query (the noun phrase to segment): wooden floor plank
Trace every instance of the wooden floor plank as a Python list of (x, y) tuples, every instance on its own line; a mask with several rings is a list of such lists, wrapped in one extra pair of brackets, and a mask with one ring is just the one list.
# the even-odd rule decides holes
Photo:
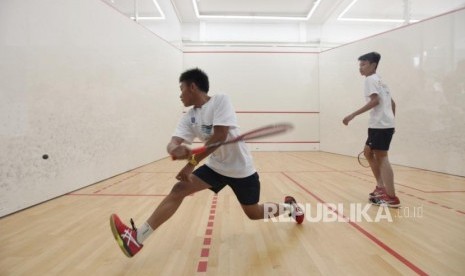
[[(202, 191), (186, 198), (177, 213), (166, 223), (156, 230), (146, 242), (142, 251), (133, 258), (126, 258), (119, 249), (112, 236), (109, 225), (110, 213), (116, 213), (127, 222), (132, 217), (140, 226), (176, 183), (174, 178), (182, 163), (164, 159), (133, 170), (55, 199), (0, 219), (0, 275), (252, 275), (333, 275), (337, 274), (376, 275), (465, 275), (465, 178), (394, 165), (396, 189), (403, 208), (384, 211), (384, 218), (378, 221), (370, 221), (365, 218), (374, 219), (380, 211), (379, 207), (367, 206), (367, 195), (375, 187), (370, 171), (359, 166), (355, 158), (322, 152), (254, 152), (254, 157), (261, 181), (261, 202), (282, 202), (285, 195), (293, 195), (306, 208), (308, 221), (298, 225), (284, 217), (267, 221), (250, 221), (244, 214), (232, 191), (227, 187), (216, 196), (209, 191)], [(357, 208), (367, 208), (363, 216), (357, 217)], [(318, 219), (318, 208), (328, 216)], [(387, 211), (391, 217), (390, 221), (386, 217)]]

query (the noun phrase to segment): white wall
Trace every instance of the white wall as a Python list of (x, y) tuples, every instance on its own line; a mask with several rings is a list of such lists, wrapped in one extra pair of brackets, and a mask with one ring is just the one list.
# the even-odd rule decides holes
[[(0, 216), (7, 214), (99, 181), (166, 156), (165, 145), (182, 110), (178, 98), (178, 76), (182, 68), (182, 52), (100, 1), (90, 0), (75, 1), (69, 0), (5, 0), (0, 2), (0, 208)], [(43, 153), (51, 157), (47, 160), (42, 159)]]
[(165, 40), (177, 47), (180, 48), (182, 47), (181, 29), (181, 24), (172, 5), (170, 0), (157, 0), (158, 3), (166, 18), (162, 20), (140, 20), (139, 23), (147, 28)]
[[(198, 34), (194, 33), (184, 34), (189, 36), (188, 40), (195, 41), (213, 42), (217, 41), (240, 42), (267, 42), (271, 41), (278, 42), (299, 42), (300, 40), (299, 23), (282, 23), (278, 24), (266, 23), (227, 23), (201, 22), (201, 23), (193, 25), (198, 26)], [(194, 29), (188, 28), (187, 30), (196, 30)]]
[(196, 67), (203, 69), (209, 76), (211, 88), (209, 94), (225, 93), (230, 96), (237, 112), (240, 125), (243, 132), (250, 129), (277, 122), (291, 122), (295, 124), (295, 131), (279, 136), (260, 141), (269, 143), (251, 143), (250, 147), (254, 150), (319, 150), (319, 124), (318, 71), (318, 55), (313, 53), (243, 52), (184, 52), (184, 69)]
[(366, 138), (367, 114), (360, 115), (347, 127), (342, 124), (343, 117), (364, 105), (363, 90), (364, 78), (358, 72), (358, 57), (366, 52), (377, 51), (382, 55), (378, 71), (390, 88), (397, 105), (396, 124), (396, 132), (393, 139), (390, 158), (393, 163), (464, 176), (465, 172), (465, 90), (464, 86), (465, 72), (465, 10), (458, 11), (399, 29), (321, 53), (320, 57), (321, 143), (321, 150), (336, 153), (355, 156), (362, 148)]
[(337, 46), (355, 41), (393, 29), (401, 25), (399, 23), (374, 23), (368, 26), (366, 23), (354, 22), (348, 22), (346, 21), (340, 22), (336, 20), (330, 20), (321, 27), (321, 31), (320, 38), (323, 45), (337, 45)]
[(287, 51), (296, 51), (297, 47), (306, 47), (308, 51), (319, 51), (327, 49), (393, 28), (399, 24), (377, 24), (369, 26), (355, 22), (342, 24), (334, 19), (322, 25), (310, 24), (301, 22), (273, 23), (259, 23), (255, 22), (235, 23), (202, 22), (198, 23), (186, 23), (182, 24), (181, 28), (183, 44), (183, 49), (189, 50), (195, 46), (202, 47), (206, 45), (215, 46), (215, 45), (243, 47), (245, 45), (261, 45), (277, 47), (287, 47)]
[[(365, 103), (362, 94), (363, 79), (358, 72), (357, 56), (370, 51), (379, 51), (382, 55), (379, 71), (391, 89), (398, 106), (397, 129), (392, 145), (391, 158), (394, 163), (465, 176), (464, 115), (465, 37), (464, 33), (465, 15), (463, 10), (318, 54), (296, 49), (292, 53), (280, 49), (264, 51), (255, 49), (215, 52), (202, 50), (181, 52), (166, 41), (167, 37), (161, 39), (100, 1), (42, 0), (35, 1), (5, 0), (0, 3), (0, 216), (7, 214), (99, 181), (166, 156), (165, 146), (182, 111), (179, 99), (178, 75), (185, 68), (200, 67), (210, 75), (211, 94), (224, 93), (231, 95), (243, 131), (269, 123), (289, 121), (295, 124), (296, 130), (283, 136), (273, 137), (250, 145), (253, 150), (320, 150), (355, 156), (361, 149), (366, 136), (367, 114), (355, 119), (348, 128), (342, 125), (342, 118)], [(47, 161), (40, 158), (45, 152), (51, 156)]]

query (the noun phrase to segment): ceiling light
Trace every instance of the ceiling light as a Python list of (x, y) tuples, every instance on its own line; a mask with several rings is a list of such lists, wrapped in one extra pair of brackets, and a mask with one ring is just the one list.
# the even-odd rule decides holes
[[(139, 16), (138, 15), (137, 20), (163, 20), (166, 18), (164, 17), (143, 17)], [(137, 19), (136, 18), (132, 16), (130, 18), (133, 20)]]
[[(375, 22), (394, 23), (403, 23), (407, 20), (403, 19), (389, 19), (369, 18), (349, 18), (343, 17), (352, 7), (358, 0), (353, 0), (341, 13), (336, 20), (341, 21), (346, 21), (365, 22)], [(410, 19), (409, 22), (417, 22), (420, 20)]]
[(230, 15), (201, 15), (199, 12), (198, 6), (197, 4), (198, 0), (192, 0), (193, 5), (196, 16), (199, 19), (245, 19), (268, 20), (274, 20), (297, 21), (306, 21), (311, 17), (322, 0), (315, 0), (311, 9), (305, 17), (299, 16), (292, 17), (280, 16), (252, 16)]
[(136, 20), (137, 18), (137, 21), (142, 20), (163, 20), (165, 19), (165, 15), (159, 5), (157, 1), (156, 0), (152, 0), (152, 1), (155, 6), (157, 10), (160, 15), (161, 16), (139, 16), (135, 17), (133, 16), (129, 17), (133, 20)]
[(160, 17), (155, 17), (158, 19), (165, 19), (165, 16), (157, 1), (155, 0), (153, 0), (153, 2), (157, 9), (160, 14)]

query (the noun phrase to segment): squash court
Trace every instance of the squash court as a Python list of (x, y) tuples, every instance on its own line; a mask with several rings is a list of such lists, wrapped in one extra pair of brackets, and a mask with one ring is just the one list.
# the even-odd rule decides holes
[[(0, 10), (0, 276), (35, 275), (329, 275), (465, 275), (465, 40), (465, 0), (397, 0), (393, 1), (349, 0), (266, 0), (243, 1), (215, 0), (2, 0)], [(209, 76), (209, 96), (226, 95), (230, 101), (241, 133), (271, 124), (291, 123), (293, 130), (280, 135), (247, 142), (261, 181), (260, 203), (284, 201), (285, 196), (293, 196), (305, 212), (305, 221), (299, 225), (287, 216), (251, 221), (245, 214), (229, 186), (216, 195), (207, 189), (186, 197), (177, 212), (145, 241), (143, 249), (131, 259), (126, 257), (115, 242), (108, 219), (114, 212), (129, 226), (131, 217), (139, 229), (176, 183), (175, 177), (187, 161), (172, 161), (166, 148), (181, 117), (187, 112), (179, 75), (189, 69), (200, 68)], [(366, 104), (365, 86), (370, 74), (362, 72), (360, 56), (375, 52), (381, 54), (375, 69), (395, 103), (395, 130), (388, 158), (393, 167), (395, 189), (402, 208), (387, 208), (370, 205), (367, 198), (376, 185), (371, 171), (358, 163), (357, 157), (367, 138), (370, 112), (362, 113), (347, 125), (344, 120)], [(212, 130), (214, 123), (197, 125)], [(190, 147), (201, 146), (196, 139)]]
[[(341, 274), (364, 275), (417, 275), (461, 275), (465, 270), (463, 262), (465, 249), (463, 234), (465, 230), (465, 180), (460, 177), (394, 165), (397, 189), (404, 207), (389, 210), (391, 218), (384, 212), (376, 223), (376, 216), (380, 207), (372, 206), (361, 216), (361, 211), (367, 203), (367, 193), (372, 190), (373, 180), (369, 170), (360, 167), (355, 158), (320, 152), (255, 152), (254, 157), (262, 182), (261, 202), (270, 201), (282, 202), (284, 195), (293, 195), (301, 203), (314, 208), (301, 226), (285, 218), (274, 222), (251, 221), (243, 213), (232, 191), (227, 187), (217, 195), (207, 190), (186, 198), (176, 214), (156, 231), (138, 255), (130, 259), (124, 256), (113, 239), (108, 222), (109, 213), (118, 212), (123, 219), (133, 218), (137, 223), (146, 218), (171, 188), (180, 163), (164, 159), (116, 176), (1, 219), (2, 233), (0, 240), (2, 246), (0, 262), (3, 275), (252, 275), (322, 275)], [(317, 209), (326, 210), (319, 219)], [(344, 209), (337, 209), (339, 203)]]

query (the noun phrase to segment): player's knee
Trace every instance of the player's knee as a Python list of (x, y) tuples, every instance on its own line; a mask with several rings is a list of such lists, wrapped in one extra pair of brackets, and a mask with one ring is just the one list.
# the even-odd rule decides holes
[(374, 155), (373, 157), (373, 153), (371, 149), (369, 148), (365, 148), (364, 150), (364, 154), (365, 158), (369, 160), (373, 159)]
[(387, 151), (374, 151), (374, 156), (375, 156), (377, 160), (381, 160), (385, 158), (387, 158)]
[(183, 198), (188, 195), (189, 195), (189, 190), (186, 182), (184, 182), (180, 181), (182, 182), (177, 182), (172, 188), (171, 192), (170, 193), (171, 196), (179, 198)]
[(244, 209), (244, 212), (250, 220), (258, 220), (263, 219), (263, 213), (258, 210), (254, 209)]
[(373, 157), (371, 153), (372, 152), (366, 151), (364, 153), (365, 158), (369, 160), (371, 160)]
[(251, 220), (258, 220), (263, 219), (263, 217), (258, 215), (255, 213), (246, 213), (247, 217)]

